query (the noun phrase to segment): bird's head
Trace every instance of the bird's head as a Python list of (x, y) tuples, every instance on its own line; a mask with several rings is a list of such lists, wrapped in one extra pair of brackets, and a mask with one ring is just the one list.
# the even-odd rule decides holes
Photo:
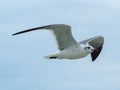
[(84, 48), (86, 50), (91, 53), (92, 52), (95, 50), (94, 47), (93, 47), (88, 44), (86, 44)]

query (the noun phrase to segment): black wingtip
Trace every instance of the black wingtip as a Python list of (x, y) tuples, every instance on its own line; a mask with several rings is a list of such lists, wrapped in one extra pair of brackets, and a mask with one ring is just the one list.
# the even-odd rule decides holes
[(100, 47), (98, 47), (96, 51), (95, 49), (91, 54), (92, 60), (93, 63), (99, 55), (101, 51), (103, 46)]
[(92, 62), (96, 61), (94, 60), (96, 59), (92, 59)]
[(32, 30), (24, 30), (26, 31), (22, 31), (12, 34), (12, 36), (13, 36), (24, 33), (31, 31)]
[(22, 31), (12, 34), (12, 36), (13, 36), (24, 33), (36, 30), (40, 29), (44, 29), (44, 27), (36, 27), (38, 28), (34, 28)]
[(16, 34), (12, 34), (12, 36), (18, 35), (20, 33), (14, 33)]
[(17, 34), (12, 34), (12, 36), (15, 36)]

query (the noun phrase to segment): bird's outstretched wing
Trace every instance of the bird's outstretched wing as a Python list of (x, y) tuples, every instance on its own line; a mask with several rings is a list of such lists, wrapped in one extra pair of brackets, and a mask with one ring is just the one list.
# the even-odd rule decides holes
[(51, 25), (43, 26), (39, 27), (30, 29), (18, 32), (12, 35), (16, 35), (21, 34), (27, 32), (33, 31), (36, 30), (40, 30), (44, 29), (52, 31), (53, 34), (57, 42), (58, 48), (60, 50), (66, 49), (65, 48), (76, 44), (77, 46), (77, 43), (73, 37), (72, 38), (71, 27), (69, 25), (61, 24), (55, 24)]
[(96, 37), (91, 38), (80, 42), (80, 44), (87, 44), (88, 43), (90, 45), (96, 49), (91, 53), (92, 61), (93, 61), (97, 58), (101, 51), (104, 43), (104, 37), (100, 36), (96, 36)]

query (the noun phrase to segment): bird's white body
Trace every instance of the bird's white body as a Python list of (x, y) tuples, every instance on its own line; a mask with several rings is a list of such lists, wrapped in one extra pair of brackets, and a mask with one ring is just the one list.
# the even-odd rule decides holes
[(64, 49), (65, 50), (60, 50), (60, 51), (56, 53), (51, 55), (45, 56), (46, 59), (50, 59), (50, 57), (56, 58), (57, 57), (59, 59), (73, 59), (71, 60), (76, 59), (78, 59), (86, 56), (92, 52), (90, 50), (86, 50), (84, 49), (85, 45), (80, 44), (82, 45), (78, 44), (80, 45), (75, 46), (77, 45)]

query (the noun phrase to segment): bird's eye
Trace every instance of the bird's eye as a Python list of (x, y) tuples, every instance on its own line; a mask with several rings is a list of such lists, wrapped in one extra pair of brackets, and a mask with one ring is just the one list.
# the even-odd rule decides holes
[(90, 49), (90, 47), (86, 47), (89, 49)]

